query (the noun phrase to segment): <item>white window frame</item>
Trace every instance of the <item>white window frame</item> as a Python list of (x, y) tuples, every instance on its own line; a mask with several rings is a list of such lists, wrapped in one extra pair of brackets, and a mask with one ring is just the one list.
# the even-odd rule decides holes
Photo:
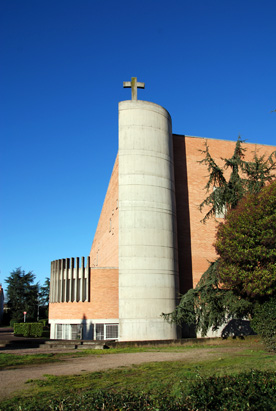
[(95, 326), (95, 339), (98, 340), (116, 340), (118, 339), (119, 331), (119, 324), (117, 323), (96, 323)]
[[(215, 218), (223, 218), (221, 219), (225, 218), (226, 214), (226, 206), (224, 205), (221, 212), (217, 212), (219, 211), (215, 210)], [(213, 187), (213, 192), (215, 192), (218, 187), (213, 186), (215, 187)]]
[(82, 339), (82, 325), (80, 324), (62, 324), (58, 323), (57, 325), (56, 323), (55, 331), (56, 339), (67, 340), (71, 340)]

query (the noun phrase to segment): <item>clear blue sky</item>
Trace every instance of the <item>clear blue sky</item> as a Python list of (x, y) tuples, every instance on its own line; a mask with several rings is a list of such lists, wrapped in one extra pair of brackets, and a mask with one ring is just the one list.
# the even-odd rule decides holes
[(276, 107), (276, 1), (222, 0), (180, 1), (146, 0), (132, 1), (96, 0), (0, 0), (0, 24), (1, 184), (1, 241), (0, 280), (2, 284), (12, 270), (20, 266), (26, 271), (32, 270), (41, 284), (50, 273), (50, 260), (89, 254), (92, 242), (118, 147), (118, 101), (130, 99), (130, 90), (122, 87), (123, 82), (135, 76), (146, 84), (146, 89), (138, 91), (138, 99), (152, 101), (165, 107), (171, 113), (174, 133), (230, 140), (235, 140), (239, 134), (250, 142), (276, 145), (276, 113), (271, 113)]

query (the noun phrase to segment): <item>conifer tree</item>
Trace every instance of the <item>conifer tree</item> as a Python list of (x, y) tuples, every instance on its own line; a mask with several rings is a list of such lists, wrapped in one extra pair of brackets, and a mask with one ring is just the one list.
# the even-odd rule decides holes
[[(206, 141), (206, 148), (200, 152), (206, 156), (199, 162), (206, 165), (209, 173), (209, 178), (205, 188), (208, 194), (205, 200), (200, 205), (200, 211), (202, 211), (205, 206), (209, 206), (210, 209), (202, 220), (205, 223), (207, 219), (217, 214), (222, 214), (227, 213), (230, 209), (235, 207), (240, 199), (244, 196), (246, 181), (242, 176), (243, 170), (246, 168), (244, 158), (244, 154), (245, 150), (242, 146), (243, 141), (239, 137), (236, 144), (234, 152), (231, 158), (227, 159), (224, 159), (224, 167), (219, 167), (209, 152), (209, 148)], [(225, 176), (225, 171), (229, 169), (232, 170), (228, 182)]]
[(35, 320), (37, 315), (38, 297), (38, 285), (36, 282), (34, 285), (35, 275), (31, 272), (26, 273), (26, 272), (20, 268), (17, 268), (11, 272), (9, 277), (5, 280), (8, 285), (7, 290), (8, 306), (10, 310), (11, 315), (11, 319), (22, 323), (24, 316), (23, 312), (27, 312), (27, 320)]
[[(271, 154), (268, 158), (261, 156), (255, 151), (252, 161), (245, 161), (244, 159), (246, 150), (242, 146), (243, 141), (239, 136), (232, 157), (228, 159), (223, 157), (224, 166), (220, 168), (211, 155), (206, 141), (205, 150), (201, 151), (204, 156), (200, 163), (206, 165), (209, 173), (209, 177), (205, 189), (208, 194), (204, 201), (199, 205), (201, 212), (206, 205), (209, 209), (202, 221), (205, 223), (209, 218), (219, 214), (227, 214), (227, 212), (236, 207), (239, 201), (248, 193), (256, 194), (267, 183), (272, 181), (275, 176), (274, 172), (276, 169), (276, 151)], [(228, 180), (225, 176), (225, 172), (230, 169), (230, 176)]]
[[(205, 223), (210, 218), (220, 214), (224, 213), (226, 217), (230, 210), (236, 208), (240, 200), (249, 193), (256, 194), (268, 183), (275, 179), (276, 161), (276, 150), (267, 158), (260, 156), (255, 151), (252, 161), (245, 161), (245, 149), (242, 145), (243, 141), (238, 137), (233, 155), (229, 159), (223, 158), (224, 166), (220, 167), (213, 158), (210, 153), (207, 143), (204, 150), (201, 151), (204, 157), (201, 163), (207, 166), (209, 174), (209, 178), (205, 188), (208, 194), (206, 198), (200, 205), (200, 210), (207, 206), (209, 209), (201, 222)], [(210, 327), (214, 331), (231, 318), (242, 318), (246, 315), (251, 314), (254, 308), (253, 302), (246, 298), (242, 298), (239, 294), (228, 288), (223, 287), (218, 275), (218, 265), (219, 261), (211, 262), (207, 271), (202, 275), (201, 279), (194, 289), (191, 289), (180, 298), (180, 303), (172, 313), (162, 314), (167, 321), (176, 323), (180, 325), (185, 323), (191, 326), (195, 326), (195, 331), (201, 331), (201, 335), (205, 335)], [(224, 172), (230, 169), (230, 177), (227, 179)]]
[(40, 308), (39, 306), (40, 313), (40, 317), (42, 314), (42, 318), (44, 318), (48, 317), (49, 298), (50, 290), (50, 278), (48, 277), (46, 277), (44, 284), (44, 285), (39, 287), (39, 302)]

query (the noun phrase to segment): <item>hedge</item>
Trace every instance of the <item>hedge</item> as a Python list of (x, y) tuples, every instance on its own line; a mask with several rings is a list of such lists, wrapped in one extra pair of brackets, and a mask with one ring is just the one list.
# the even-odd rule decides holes
[(41, 323), (15, 323), (14, 326), (14, 334), (17, 335), (22, 335), (25, 337), (41, 337), (43, 332), (43, 324)]

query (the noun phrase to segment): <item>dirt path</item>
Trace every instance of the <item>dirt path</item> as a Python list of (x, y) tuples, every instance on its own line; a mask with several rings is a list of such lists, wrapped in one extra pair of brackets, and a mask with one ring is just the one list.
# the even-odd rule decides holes
[[(31, 389), (31, 385), (25, 385), (26, 381), (30, 379), (41, 379), (45, 374), (56, 375), (70, 375), (79, 374), (83, 372), (92, 372), (127, 366), (149, 362), (174, 361), (183, 361), (187, 360), (192, 361), (204, 360), (218, 357), (224, 353), (229, 352), (229, 348), (223, 347), (218, 347), (215, 349), (198, 349), (188, 350), (184, 352), (151, 352), (135, 353), (113, 354), (94, 356), (81, 357), (77, 358), (68, 358), (61, 361), (63, 362), (31, 366), (20, 368), (0, 371), (0, 398), (7, 397), (19, 390), (26, 389)], [(20, 350), (20, 354), (30, 353), (30, 350)], [(236, 346), (235, 352), (240, 351)], [(18, 354), (14, 350), (11, 352)]]

